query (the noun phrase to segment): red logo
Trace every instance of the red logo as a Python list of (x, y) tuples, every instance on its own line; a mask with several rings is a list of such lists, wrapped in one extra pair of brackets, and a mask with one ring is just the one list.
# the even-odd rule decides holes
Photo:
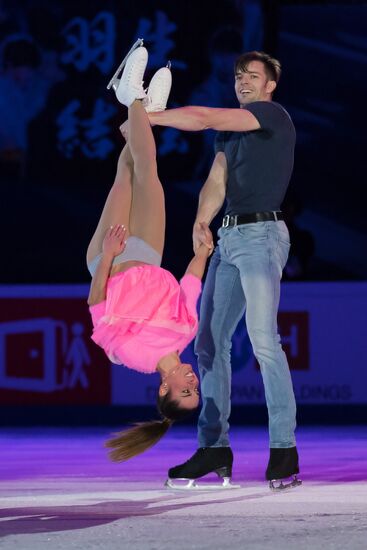
[[(278, 328), (281, 339), (282, 347), (286, 355), (290, 370), (309, 370), (309, 312), (292, 311), (288, 312), (283, 311), (278, 313)], [(259, 369), (259, 363), (255, 360), (257, 369)]]
[(289, 364), (290, 370), (309, 370), (309, 313), (307, 312), (292, 311), (288, 312), (283, 311), (278, 313), (278, 324), (283, 350), (285, 351)]
[(3, 404), (58, 404), (109, 404), (111, 400), (111, 373), (110, 362), (103, 352), (90, 338), (92, 326), (87, 304), (85, 298), (35, 298), (1, 298), (0, 303), (0, 399)]

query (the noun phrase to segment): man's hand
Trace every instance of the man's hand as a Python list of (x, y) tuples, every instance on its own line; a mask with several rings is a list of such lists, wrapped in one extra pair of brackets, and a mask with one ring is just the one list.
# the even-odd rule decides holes
[(126, 233), (126, 228), (122, 225), (116, 224), (108, 229), (104, 238), (102, 246), (103, 255), (106, 257), (113, 258), (119, 254), (122, 253), (126, 246), (126, 239), (125, 241)]
[(201, 244), (205, 245), (210, 251), (210, 254), (214, 248), (212, 232), (211, 232), (207, 223), (205, 222), (195, 222), (193, 229), (193, 247), (195, 254), (199, 248)]
[(187, 267), (186, 274), (191, 274), (197, 277), (201, 280), (203, 276), (208, 257), (212, 254), (214, 247), (212, 234), (207, 223), (205, 222), (197, 222), (194, 226), (194, 249), (195, 255)]
[(201, 243), (200, 243), (195, 253), (195, 258), (204, 258), (205, 260), (213, 253), (214, 247), (215, 246), (209, 247), (208, 245)]

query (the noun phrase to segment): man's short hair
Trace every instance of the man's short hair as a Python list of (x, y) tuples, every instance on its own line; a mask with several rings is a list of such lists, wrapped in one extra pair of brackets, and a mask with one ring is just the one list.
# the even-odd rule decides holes
[(235, 74), (239, 71), (246, 72), (249, 64), (253, 61), (259, 61), (263, 63), (268, 80), (272, 80), (278, 83), (281, 75), (281, 65), (279, 61), (264, 52), (252, 51), (243, 54), (239, 56), (235, 62), (234, 68)]

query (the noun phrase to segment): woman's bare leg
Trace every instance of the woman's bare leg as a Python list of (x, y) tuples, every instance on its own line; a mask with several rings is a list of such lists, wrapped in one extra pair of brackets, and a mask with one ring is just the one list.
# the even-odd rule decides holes
[(128, 145), (125, 145), (118, 160), (117, 171), (114, 183), (110, 191), (104, 206), (98, 225), (89, 245), (87, 252), (87, 263), (90, 263), (96, 256), (102, 252), (102, 242), (107, 230), (111, 225), (120, 224), (124, 225), (127, 229), (126, 237), (129, 237), (129, 224), (132, 196), (133, 166), (133, 162)]
[(163, 254), (165, 231), (165, 209), (163, 188), (158, 177), (156, 159), (156, 149), (155, 142), (148, 117), (140, 101), (136, 101), (129, 107), (128, 130), (128, 142), (134, 164), (132, 202), (130, 216), (130, 230), (131, 234), (141, 238), (153, 247), (159, 254)]

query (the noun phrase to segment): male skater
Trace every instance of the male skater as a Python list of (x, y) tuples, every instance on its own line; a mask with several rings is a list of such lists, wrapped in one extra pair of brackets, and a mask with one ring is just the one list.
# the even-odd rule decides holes
[[(279, 302), (281, 275), (289, 253), (289, 235), (280, 208), (292, 173), (295, 139), (295, 130), (289, 115), (282, 106), (272, 101), (272, 96), (280, 77), (280, 63), (263, 52), (250, 52), (240, 56), (235, 63), (235, 92), (240, 105), (240, 109), (217, 109), (202, 107), (185, 107), (148, 115), (152, 124), (193, 131), (210, 128), (218, 131), (215, 148), (215, 158), (208, 177), (200, 193), (198, 211), (193, 231), (194, 251), (206, 237), (201, 228), (201, 223), (210, 223), (227, 199), (225, 217), (218, 233), (219, 241), (211, 260), (201, 302), (200, 325), (196, 341), (203, 405), (198, 424), (199, 449), (187, 462), (169, 470), (169, 479), (185, 478), (193, 480), (215, 471), (223, 477), (231, 477), (233, 458), (228, 435), (229, 429), (231, 374), (230, 358), (231, 338), (240, 319), (245, 311), (247, 330), (262, 373), (269, 418), (270, 454), (266, 475), (272, 489), (300, 484), (295, 476), (299, 471), (295, 438), (296, 406), (287, 359), (282, 349), (277, 329), (277, 314)], [(293, 480), (283, 481), (291, 476)]]

